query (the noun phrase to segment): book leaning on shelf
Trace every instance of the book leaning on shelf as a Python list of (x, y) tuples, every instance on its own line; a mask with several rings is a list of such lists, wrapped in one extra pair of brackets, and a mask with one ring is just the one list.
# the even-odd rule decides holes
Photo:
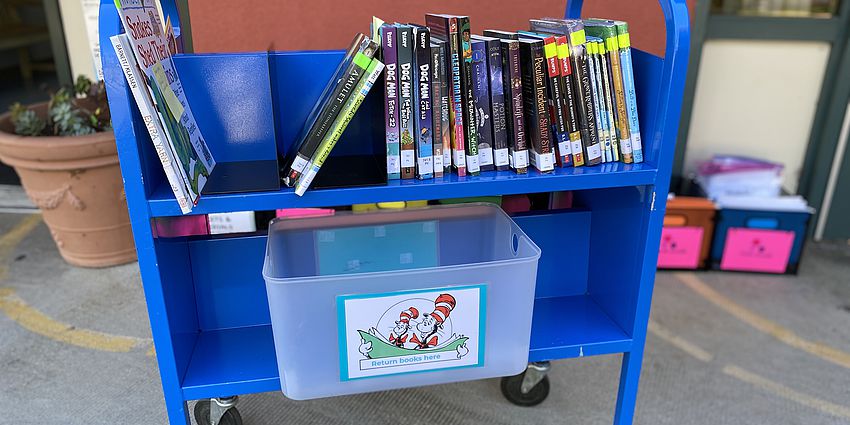
[[(126, 34), (123, 39), (112, 40), (131, 88), (135, 86), (133, 94), (142, 114), (170, 184), (183, 213), (188, 213), (200, 198), (200, 194), (216, 163), (194, 118), (172, 59), (166, 36), (155, 0), (123, 0), (115, 2)], [(121, 48), (115, 47), (116, 40)]]
[(365, 76), (355, 86), (352, 94), (343, 106), (326, 133), (295, 184), (295, 192), (298, 196), (302, 196), (310, 186), (330, 153), (364, 100), (385, 67), (378, 59), (372, 59), (367, 67)]
[(329, 81), (309, 115), (295, 148), (291, 152), (285, 162), (289, 166), (283, 177), (284, 184), (294, 187), (321, 143), (337, 117), (343, 109), (355, 88), (367, 72), (367, 67), (378, 50), (378, 44), (362, 34), (357, 34), (348, 49), (342, 61)]

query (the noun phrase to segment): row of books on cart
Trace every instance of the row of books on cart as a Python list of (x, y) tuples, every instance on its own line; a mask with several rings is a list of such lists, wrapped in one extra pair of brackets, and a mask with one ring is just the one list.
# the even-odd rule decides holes
[(370, 36), (357, 35), (313, 108), (283, 167), (283, 182), (303, 196), (368, 94), (373, 90), (383, 90), (387, 179), (434, 179), (453, 173), (462, 176), (498, 171), (528, 172), (530, 166), (542, 173), (553, 172), (556, 167), (584, 167), (610, 162), (639, 163), (643, 158), (628, 28), (625, 22), (600, 19), (574, 20), (547, 18), (529, 20), (529, 31), (482, 30), (482, 35), (472, 34), (468, 16), (427, 14), (424, 25), (387, 23), (373, 17)]

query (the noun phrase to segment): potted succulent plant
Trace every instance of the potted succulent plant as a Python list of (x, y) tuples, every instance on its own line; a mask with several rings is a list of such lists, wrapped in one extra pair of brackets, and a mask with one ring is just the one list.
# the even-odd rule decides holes
[(63, 258), (71, 264), (87, 267), (104, 267), (134, 261), (136, 257), (119, 166), (114, 135), (110, 127), (109, 114), (103, 82), (93, 83), (85, 77), (79, 77), (73, 87), (63, 88), (52, 94), (49, 102), (25, 106), (16, 103), (7, 114), (0, 115), (0, 160), (15, 169), (28, 196), (42, 212), (45, 221)]

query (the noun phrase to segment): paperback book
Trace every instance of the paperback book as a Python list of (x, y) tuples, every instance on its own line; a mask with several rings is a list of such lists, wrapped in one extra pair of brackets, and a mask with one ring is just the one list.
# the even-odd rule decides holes
[(387, 151), (387, 176), (390, 181), (401, 178), (399, 115), (398, 80), (397, 41), (397, 29), (392, 25), (384, 24), (380, 26), (381, 50), (385, 66), (384, 75), (385, 123)]
[(479, 163), (481, 171), (491, 171), (495, 169), (493, 154), (492, 113), (490, 102), (489, 71), (487, 64), (487, 58), (488, 54), (485, 42), (474, 37), (471, 41), (474, 105), (474, 111), (478, 141)]
[[(187, 204), (196, 205), (202, 190), (214, 168), (216, 163), (195, 120), (190, 106), (186, 99), (179, 76), (172, 60), (158, 10), (153, 0), (124, 0), (116, 3), (118, 11), (134, 56), (144, 79), (146, 89), (150, 95), (165, 133), (168, 146), (179, 166), (179, 174), (186, 188)], [(182, 195), (175, 193), (177, 197)]]

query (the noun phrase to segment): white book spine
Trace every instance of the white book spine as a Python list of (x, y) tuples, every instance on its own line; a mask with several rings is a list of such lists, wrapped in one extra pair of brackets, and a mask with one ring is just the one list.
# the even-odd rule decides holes
[(180, 207), (182, 213), (186, 214), (192, 211), (193, 204), (188, 196), (182, 180), (178, 176), (179, 170), (175, 169), (178, 163), (174, 160), (173, 153), (163, 138), (164, 134), (158, 115), (147, 92), (146, 88), (142, 88), (143, 81), (139, 70), (129, 41), (126, 35), (120, 34), (110, 38), (120, 64), (149, 134), (158, 156), (161, 162), (168, 181)]

